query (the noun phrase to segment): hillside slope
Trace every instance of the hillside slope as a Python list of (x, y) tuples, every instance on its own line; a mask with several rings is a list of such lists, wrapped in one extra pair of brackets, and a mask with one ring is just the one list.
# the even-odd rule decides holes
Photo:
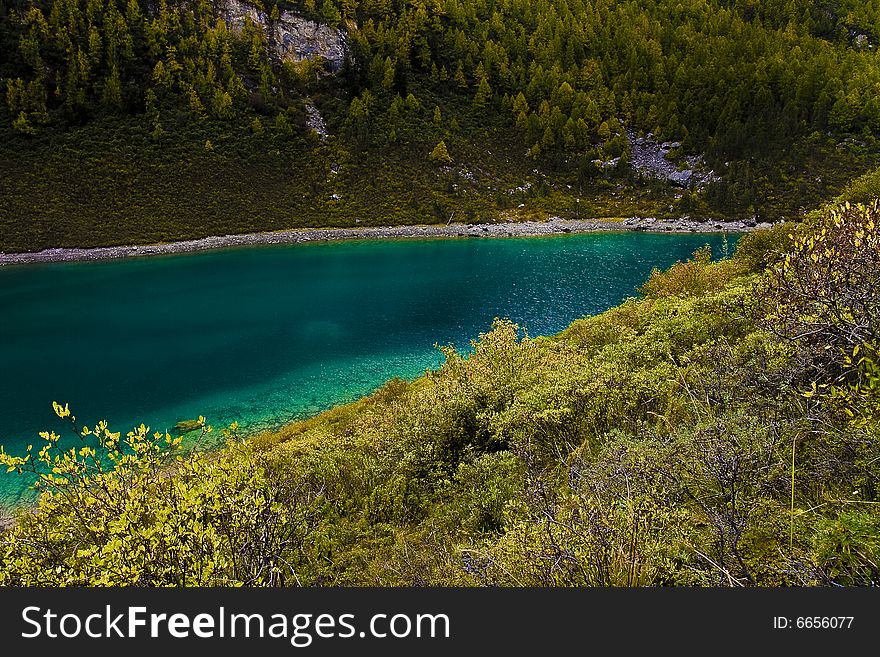
[[(55, 410), (84, 440), (84, 450), (55, 458), (59, 438), (50, 432), (29, 457), (2, 455), (4, 464), (27, 471), (48, 462), (54, 471), (43, 480), (49, 495), (0, 539), (0, 584), (273, 585), (726, 585), (867, 585), (877, 582), (880, 555), (878, 497), (880, 408), (877, 324), (880, 282), (880, 204), (835, 207), (797, 229), (784, 225), (742, 237), (733, 258), (712, 264), (704, 251), (647, 281), (638, 297), (600, 315), (578, 320), (556, 337), (528, 339), (511, 323), (498, 320), (467, 357), (446, 349), (444, 366), (414, 381), (390, 381), (370, 397), (242, 443), (231, 426), (229, 447), (218, 453), (173, 456), (178, 440), (139, 428), (123, 439), (101, 424), (83, 431), (66, 407)], [(207, 430), (202, 421), (180, 430)]]
[(877, 161), (880, 73), (876, 48), (880, 22), (874, 3), (852, 1), (755, 3), (712, 0), (628, 2), (566, 0), (469, 2), (286, 1), (268, 2), (166, 0), (1, 0), (0, 5), (0, 198), (0, 251), (145, 242), (297, 226), (496, 220), (526, 216), (722, 215), (770, 220), (796, 218)]

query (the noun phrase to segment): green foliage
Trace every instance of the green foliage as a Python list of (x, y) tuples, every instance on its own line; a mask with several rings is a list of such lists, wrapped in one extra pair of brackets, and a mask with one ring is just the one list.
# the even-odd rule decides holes
[(835, 518), (822, 519), (813, 538), (814, 548), (822, 571), (827, 574), (828, 581), (851, 586), (874, 586), (880, 576), (880, 539), (880, 518), (875, 514), (850, 509), (846, 509)]
[[(296, 583), (296, 566), (290, 560), (309, 531), (312, 498), (303, 497), (294, 484), (270, 487), (266, 462), (245, 447), (230, 444), (222, 459), (205, 459), (195, 453), (174, 455), (182, 441), (168, 434), (152, 433), (143, 424), (122, 438), (104, 422), (79, 428), (67, 407), (54, 406), (59, 417), (68, 419), (83, 447), (62, 451), (60, 437), (53, 432), (41, 434), (46, 444), (38, 452), (30, 445), (26, 457), (16, 457), (0, 452), (0, 460), (11, 469), (28, 470), (38, 476), (38, 484), (44, 491), (34, 512), (21, 517), (15, 527), (0, 539), (0, 584), (7, 586), (85, 585), (98, 586), (138, 586), (279, 585)], [(204, 433), (211, 431), (201, 417), (198, 423)]]
[(452, 159), (448, 152), (445, 142), (441, 140), (434, 148), (429, 155), (427, 159), (436, 164), (452, 164)]
[(845, 204), (828, 210), (812, 223), (803, 225), (792, 237), (792, 247), (773, 269), (767, 279), (766, 295), (775, 303), (769, 315), (776, 331), (784, 337), (815, 349), (816, 361), (837, 369), (855, 349), (880, 342), (880, 320), (875, 311), (880, 300), (880, 202), (875, 201), (869, 206)]
[(772, 299), (773, 306), (767, 311), (766, 324), (783, 339), (797, 345), (804, 378), (801, 384), (810, 387), (803, 393), (809, 398), (823, 399), (844, 413), (855, 427), (868, 431), (880, 424), (878, 346), (880, 342), (880, 323), (876, 311), (880, 298), (877, 291), (880, 284), (880, 203), (876, 200), (869, 205), (849, 204), (830, 208), (793, 232), (791, 249), (769, 272), (762, 293)]
[[(78, 430), (79, 451), (64, 447), (54, 432), (44, 434), (45, 450), (29, 449), (27, 456), (1, 455), (7, 467), (33, 470), (47, 488), (36, 509), (20, 514), (14, 527), (0, 537), (2, 584), (270, 585), (725, 585), (866, 585), (877, 581), (880, 380), (876, 344), (863, 335), (858, 349), (841, 350), (870, 311), (876, 318), (877, 298), (861, 296), (852, 308), (824, 316), (831, 293), (865, 268), (838, 255), (873, 242), (875, 207), (852, 206), (828, 213), (821, 224), (800, 228), (789, 243), (776, 231), (746, 243), (746, 253), (714, 264), (699, 250), (693, 259), (651, 276), (642, 296), (597, 316), (578, 320), (557, 337), (531, 339), (509, 321), (498, 320), (465, 354), (444, 347), (444, 366), (412, 382), (392, 380), (370, 397), (240, 444), (235, 439), (211, 457), (180, 450), (180, 440), (139, 427), (122, 440), (102, 423), (83, 431), (59, 404), (55, 411)], [(800, 298), (786, 282), (793, 270), (810, 283), (814, 296)], [(796, 328), (807, 323), (829, 327), (813, 334)]]
[(19, 35), (19, 49), (9, 64), (19, 77), (8, 77), (6, 105), (29, 120), (37, 116), (40, 123), (76, 123), (104, 112), (142, 112), (147, 91), (152, 91), (168, 114), (187, 105), (196, 116), (207, 110), (219, 118), (229, 118), (244, 107), (247, 94), (240, 77), (246, 70), (269, 66), (262, 33), (249, 23), (235, 36), (221, 21), (215, 21), (211, 4), (192, 2), (161, 3), (158, 7), (142, 8), (137, 2), (98, 4), (79, 0), (72, 2), (51, 2), (29, 8), (23, 15), (13, 12), (4, 17)]
[(712, 251), (708, 245), (695, 251), (691, 260), (673, 265), (668, 271), (662, 273), (655, 268), (648, 280), (639, 290), (644, 296), (651, 298), (660, 298), (670, 296), (693, 295), (702, 296), (710, 292), (716, 292), (724, 288), (737, 272), (736, 264), (729, 260), (716, 264), (711, 263)]
[(741, 264), (750, 271), (762, 271), (782, 258), (789, 251), (791, 244), (791, 236), (794, 226), (790, 223), (780, 222), (768, 229), (746, 233), (737, 242), (735, 257), (735, 261)]
[(841, 194), (834, 200), (838, 205), (846, 202), (868, 204), (880, 198), (880, 168), (872, 170), (852, 181), (846, 186)]

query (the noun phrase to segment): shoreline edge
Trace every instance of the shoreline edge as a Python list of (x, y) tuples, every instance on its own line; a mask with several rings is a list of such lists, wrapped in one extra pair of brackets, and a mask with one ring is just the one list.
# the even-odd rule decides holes
[(89, 261), (176, 254), (245, 246), (323, 242), (342, 240), (480, 237), (531, 237), (596, 232), (638, 231), (668, 233), (686, 233), (747, 232), (761, 228), (771, 227), (769, 223), (756, 224), (739, 221), (715, 221), (699, 222), (688, 219), (662, 219), (634, 217), (620, 220), (598, 219), (565, 219), (551, 217), (545, 221), (504, 222), (480, 224), (433, 224), (340, 228), (298, 228), (275, 231), (214, 236), (182, 241), (144, 245), (114, 246), (87, 248), (51, 248), (36, 252), (0, 253), (0, 266), (45, 263)]

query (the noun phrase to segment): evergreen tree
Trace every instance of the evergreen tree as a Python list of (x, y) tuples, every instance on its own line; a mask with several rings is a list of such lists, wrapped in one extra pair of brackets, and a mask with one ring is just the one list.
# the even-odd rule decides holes
[(448, 152), (445, 142), (441, 140), (434, 148), (429, 155), (427, 159), (436, 164), (452, 164), (452, 159)]

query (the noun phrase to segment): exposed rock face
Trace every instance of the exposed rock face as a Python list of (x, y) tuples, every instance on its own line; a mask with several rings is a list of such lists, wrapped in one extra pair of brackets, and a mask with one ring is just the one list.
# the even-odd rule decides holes
[(680, 146), (679, 142), (665, 142), (661, 144), (654, 140), (651, 132), (643, 137), (637, 137), (632, 130), (626, 130), (631, 149), (631, 165), (640, 175), (662, 179), (681, 187), (691, 187), (702, 188), (705, 184), (718, 180), (718, 176), (712, 171), (703, 171), (703, 159), (698, 156), (687, 156), (685, 160), (686, 168), (680, 170), (673, 162), (669, 161), (666, 157), (671, 150)]
[(241, 0), (216, 0), (218, 14), (232, 31), (240, 33), (247, 18), (262, 29), (266, 36), (271, 54), (279, 60), (296, 62), (320, 56), (324, 58), (333, 72), (339, 70), (345, 60), (347, 49), (345, 31), (325, 25), (313, 22), (287, 11), (282, 13), (279, 20), (273, 21), (263, 12)]
[(227, 28), (240, 35), (245, 23), (247, 17), (255, 24), (263, 26), (268, 25), (268, 16), (254, 7), (238, 0), (219, 0), (215, 6), (220, 18), (226, 22)]
[(346, 42), (344, 32), (325, 25), (321, 25), (304, 19), (295, 15), (291, 12), (283, 12), (279, 20), (272, 27), (276, 52), (282, 60), (300, 61), (318, 56), (324, 57), (333, 71), (340, 70), (346, 55)]

